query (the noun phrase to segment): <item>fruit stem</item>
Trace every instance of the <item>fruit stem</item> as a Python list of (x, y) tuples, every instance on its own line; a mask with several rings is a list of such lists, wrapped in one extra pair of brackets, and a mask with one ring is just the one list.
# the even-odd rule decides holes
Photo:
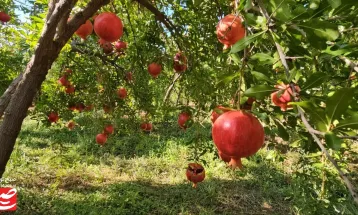
[(237, 168), (237, 167), (241, 170), (243, 170), (242, 161), (241, 163), (241, 158), (231, 158), (231, 161), (230, 159), (229, 165), (233, 170)]

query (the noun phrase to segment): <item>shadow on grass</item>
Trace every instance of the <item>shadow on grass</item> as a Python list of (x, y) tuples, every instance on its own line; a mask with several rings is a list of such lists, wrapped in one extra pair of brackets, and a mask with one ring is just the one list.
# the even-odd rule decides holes
[(200, 184), (197, 189), (193, 189), (189, 184), (169, 185), (150, 183), (143, 181), (137, 181), (112, 184), (102, 187), (90, 188), (83, 194), (81, 189), (68, 189), (66, 195), (61, 194), (55, 197), (52, 195), (36, 193), (24, 189), (19, 195), (19, 202), (17, 214), (90, 214), (131, 214), (135, 215), (142, 214), (290, 214), (290, 206), (289, 202), (285, 203), (283, 201), (284, 196), (265, 196), (260, 188), (256, 188), (242, 181), (227, 181), (214, 179), (210, 179)]

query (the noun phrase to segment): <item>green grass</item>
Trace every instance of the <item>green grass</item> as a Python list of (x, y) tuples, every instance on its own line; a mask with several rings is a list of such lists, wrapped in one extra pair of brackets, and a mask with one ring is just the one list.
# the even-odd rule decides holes
[(208, 162), (205, 166), (207, 175), (206, 180), (198, 185), (198, 189), (193, 189), (185, 176), (185, 168), (192, 151), (185, 143), (191, 137), (192, 131), (182, 132), (174, 125), (167, 128), (161, 127), (149, 135), (138, 132), (128, 133), (121, 132), (110, 139), (104, 147), (100, 147), (94, 142), (95, 131), (77, 128), (73, 132), (59, 126), (48, 128), (37, 126), (36, 121), (26, 120), (4, 177), (17, 180), (8, 185), (17, 187), (19, 200), (17, 214), (72, 214), (81, 215), (100, 214), (106, 215), (123, 214), (278, 214), (358, 214), (358, 208), (354, 204), (347, 190), (333, 171), (326, 174), (331, 178), (327, 184), (326, 198), (319, 199), (316, 191), (320, 189), (320, 183), (313, 183), (321, 177), (315, 175), (305, 178), (297, 164), (299, 154), (289, 152), (281, 162), (265, 159), (270, 152), (266, 147), (250, 159), (243, 159), (244, 170), (234, 172), (226, 168), (226, 165), (215, 157), (214, 153), (206, 153), (203, 158)]

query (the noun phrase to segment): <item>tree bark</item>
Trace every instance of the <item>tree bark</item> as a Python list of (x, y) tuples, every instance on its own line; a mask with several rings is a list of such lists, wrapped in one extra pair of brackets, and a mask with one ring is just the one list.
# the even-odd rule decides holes
[(51, 15), (48, 15), (40, 38), (34, 53), (25, 70), (22, 79), (18, 84), (9, 104), (2, 123), (0, 127), (0, 178), (2, 178), (7, 163), (10, 157), (14, 147), (16, 139), (21, 129), (23, 121), (27, 114), (27, 111), (32, 102), (37, 90), (45, 79), (47, 74), (53, 63), (57, 58), (60, 52), (64, 46), (77, 29), (81, 25), (95, 13), (102, 6), (109, 3), (110, 0), (91, 0), (84, 9), (76, 14), (66, 26), (60, 28), (65, 30), (56, 33), (56, 30), (60, 21), (66, 14), (68, 15), (67, 11), (72, 9), (74, 0), (55, 0), (50, 3), (50, 11)]
[(0, 98), (0, 120), (3, 115), (6, 109), (7, 108), (12, 96), (14, 93), (18, 84), (22, 78), (23, 74), (21, 73), (17, 78), (13, 80), (13, 81), (9, 86), (2, 96)]

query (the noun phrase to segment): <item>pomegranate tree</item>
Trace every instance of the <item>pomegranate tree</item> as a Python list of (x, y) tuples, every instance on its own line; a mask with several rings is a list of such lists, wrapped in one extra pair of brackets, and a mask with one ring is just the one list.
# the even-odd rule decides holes
[(186, 176), (189, 181), (193, 182), (193, 187), (195, 188), (197, 187), (197, 183), (202, 182), (205, 178), (205, 170), (203, 166), (197, 163), (189, 163), (186, 172)]
[(93, 26), (91, 22), (91, 21), (88, 20), (84, 23), (86, 24), (81, 25), (75, 33), (77, 35), (83, 39), (84, 40), (86, 40), (89, 35), (92, 34), (93, 30)]
[(155, 63), (151, 63), (148, 67), (148, 71), (149, 73), (153, 78), (157, 78), (157, 76), (161, 73), (162, 67), (160, 64)]
[(120, 38), (122, 36), (123, 32), (123, 25), (121, 20), (116, 14), (109, 12), (105, 12), (100, 14), (95, 18), (94, 23), (94, 30), (97, 35), (102, 39), (109, 42), (114, 42)]
[(229, 165), (233, 168), (240, 167), (238, 168), (242, 169), (241, 158), (250, 156), (256, 153), (262, 146), (264, 142), (264, 130), (261, 124), (257, 118), (250, 113), (241, 110), (239, 111), (231, 111), (224, 113), (217, 119), (213, 125), (212, 131), (212, 135), (213, 141), (220, 152), (226, 156), (231, 158)]
[(245, 28), (242, 23), (240, 17), (232, 14), (229, 14), (219, 21), (219, 22), (216, 28), (217, 33), (217, 37), (220, 43), (221, 43), (227, 46), (230, 46), (234, 44), (238, 41), (245, 37)]

